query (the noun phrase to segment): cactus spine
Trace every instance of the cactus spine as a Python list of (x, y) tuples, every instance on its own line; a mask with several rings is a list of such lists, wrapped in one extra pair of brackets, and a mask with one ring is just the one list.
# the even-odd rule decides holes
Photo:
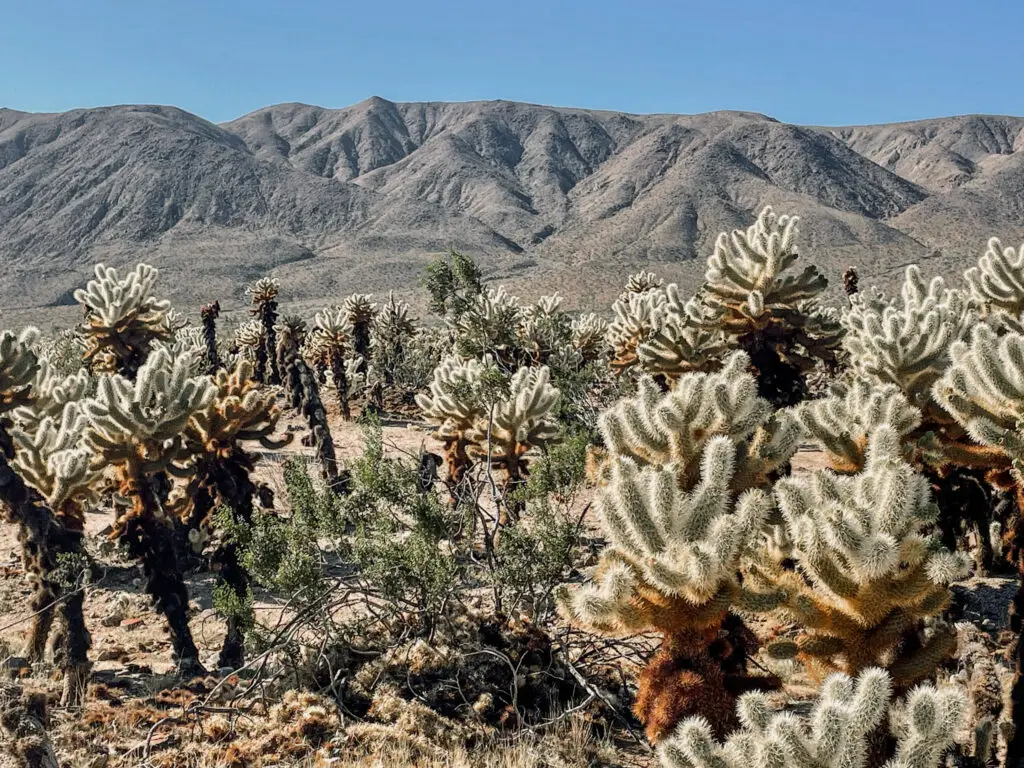
[(887, 668), (900, 689), (927, 677), (954, 650), (955, 632), (940, 622), (926, 628), (924, 620), (939, 616), (950, 600), (948, 585), (968, 571), (963, 555), (938, 550), (922, 531), (937, 518), (928, 481), (903, 460), (899, 433), (890, 426), (877, 426), (869, 437), (864, 468), (855, 475), (842, 476), (825, 469), (807, 477), (787, 477), (776, 484), (775, 493), (799, 570), (750, 565), (748, 576), (753, 583), (781, 589), (787, 595), (780, 608), (802, 628), (796, 641), (779, 640), (768, 647), (778, 657), (797, 657), (819, 677), (834, 670), (853, 675), (872, 665)]

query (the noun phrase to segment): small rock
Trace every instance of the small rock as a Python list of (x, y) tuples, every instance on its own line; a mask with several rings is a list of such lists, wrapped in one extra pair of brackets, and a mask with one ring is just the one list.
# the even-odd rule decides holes
[(115, 613), (107, 616), (102, 619), (100, 623), (105, 627), (117, 627), (121, 625), (123, 620), (122, 616)]

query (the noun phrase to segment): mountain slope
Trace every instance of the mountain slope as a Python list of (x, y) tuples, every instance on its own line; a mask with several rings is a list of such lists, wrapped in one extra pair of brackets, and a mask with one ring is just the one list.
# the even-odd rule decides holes
[(691, 284), (697, 284), (717, 232), (748, 224), (765, 203), (803, 217), (803, 251), (835, 277), (848, 264), (857, 264), (865, 278), (893, 282), (906, 263), (925, 260), (932, 271), (959, 270), (980, 253), (991, 234), (1010, 244), (1024, 239), (1024, 118), (967, 116), (893, 125), (828, 128), (787, 125), (757, 113), (721, 112), (693, 115), (636, 115), (501, 102), (399, 104), (374, 98), (340, 110), (282, 103), (218, 126), (174, 107), (124, 106), (43, 115), (0, 110), (0, 252), (9, 268), (0, 288), (0, 320), (39, 310), (57, 316), (98, 259), (122, 266), (144, 258), (163, 268), (165, 290), (184, 307), (218, 297), (228, 307), (242, 305), (244, 283), (269, 270), (282, 279), (284, 294), (302, 309), (349, 291), (411, 290), (428, 255), (452, 244), (478, 256), (489, 272), (529, 296), (557, 288), (577, 303), (601, 307), (615, 294), (624, 275), (642, 265)]

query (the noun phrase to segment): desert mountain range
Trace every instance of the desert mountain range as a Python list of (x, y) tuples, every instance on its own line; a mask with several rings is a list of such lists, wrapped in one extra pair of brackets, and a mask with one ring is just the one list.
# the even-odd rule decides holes
[(124, 267), (143, 259), (161, 268), (162, 291), (184, 311), (216, 298), (229, 309), (245, 305), (244, 284), (267, 273), (281, 278), (283, 299), (302, 312), (357, 291), (412, 296), (425, 261), (450, 244), (478, 258), (487, 274), (529, 299), (558, 289), (576, 307), (605, 310), (628, 274), (642, 267), (695, 288), (718, 231), (748, 226), (763, 204), (801, 217), (801, 254), (819, 264), (836, 287), (845, 266), (856, 265), (864, 281), (894, 286), (906, 264), (918, 261), (929, 274), (956, 274), (981, 254), (990, 235), (1016, 246), (1024, 240), (1024, 117), (971, 115), (874, 126), (822, 127), (789, 125), (758, 113), (728, 111), (691, 115), (642, 115), (539, 106), (505, 101), (458, 103), (395, 103), (376, 97), (340, 110), (291, 103), (271, 106), (219, 126), (172, 106), (116, 106), (45, 115), (0, 109), (0, 257), (7, 268), (0, 284), (0, 326), (33, 319), (68, 323), (78, 316), (70, 294), (87, 280), (96, 261)]

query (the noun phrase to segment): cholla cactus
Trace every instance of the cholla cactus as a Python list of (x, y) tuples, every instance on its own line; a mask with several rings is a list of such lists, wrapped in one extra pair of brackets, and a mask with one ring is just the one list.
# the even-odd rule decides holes
[(1009, 333), (1001, 338), (987, 325), (977, 325), (969, 341), (957, 341), (950, 350), (951, 365), (933, 387), (935, 399), (968, 433), (972, 439), (989, 448), (980, 458), (990, 466), (997, 467), (999, 454), (1018, 462), (1024, 462), (1024, 335)]
[(574, 318), (571, 325), (572, 347), (579, 352), (585, 362), (595, 361), (606, 357), (610, 351), (606, 336), (608, 328), (608, 322), (594, 313), (587, 313)]
[(843, 313), (842, 323), (846, 330), (845, 345), (850, 357), (850, 368), (865, 381), (898, 386), (914, 406), (922, 410), (927, 420), (942, 418), (932, 402), (931, 387), (950, 364), (949, 352), (954, 342), (964, 339), (978, 320), (977, 307), (963, 292), (946, 288), (940, 276), (926, 284), (917, 266), (909, 266), (899, 300), (890, 300), (876, 289), (851, 296), (851, 307)]
[(859, 292), (859, 275), (855, 267), (851, 266), (844, 271), (842, 276), (844, 293), (848, 296), (852, 296)]
[(720, 366), (721, 360), (729, 350), (725, 335), (719, 325), (723, 315), (719, 308), (700, 301), (695, 297), (683, 303), (677, 284), (670, 284), (665, 290), (665, 302), (662, 306), (661, 326), (649, 334), (647, 340), (637, 347), (637, 355), (642, 369), (649, 374), (663, 377), (671, 383), (687, 372), (713, 370)]
[(290, 394), (292, 407), (298, 410), (306, 420), (320, 470), (328, 484), (336, 490), (342, 490), (342, 478), (339, 469), (334, 444), (315, 374), (303, 358), (302, 351), (306, 333), (305, 323), (299, 318), (291, 317), (286, 319), (278, 326), (279, 336), (276, 358), (284, 375), (287, 389)]
[[(0, 500), (9, 519), (18, 525), (24, 565), (33, 590), (30, 606), (33, 613), (26, 653), (32, 663), (42, 660), (53, 619), (59, 611), (64, 627), (61, 666), (64, 673), (63, 704), (80, 705), (89, 668), (88, 653), (91, 642), (83, 617), (83, 593), (79, 589), (65, 596), (62, 580), (54, 576), (63, 555), (83, 559), (81, 510), (76, 503), (91, 497), (85, 490), (95, 479), (95, 474), (81, 467), (76, 456), (57, 453), (56, 446), (69, 446), (76, 425), (69, 422), (63, 434), (48, 416), (31, 420), (31, 427), (14, 428), (15, 418), (37, 403), (39, 394), (36, 390), (41, 377), (45, 377), (33, 348), (40, 337), (36, 329), (30, 327), (17, 336), (7, 330), (0, 335)], [(47, 493), (58, 506), (49, 509), (42, 493)], [(38, 450), (34, 444), (34, 436), (38, 436)]]
[(625, 299), (630, 294), (642, 294), (652, 290), (661, 288), (665, 283), (653, 272), (642, 270), (638, 272), (630, 275), (627, 280), (624, 292), (620, 295), (620, 299)]
[(522, 341), (519, 334), (523, 319), (523, 309), (517, 297), (511, 296), (503, 287), (489, 289), (476, 296), (452, 325), (455, 336), (455, 351), (463, 357), (482, 357), (489, 354), (505, 371), (517, 367), (524, 361), (525, 354), (522, 348)]
[(855, 376), (871, 386), (895, 385), (921, 414), (921, 425), (903, 438), (908, 459), (924, 470), (937, 486), (936, 500), (941, 508), (939, 523), (945, 545), (952, 548), (963, 535), (964, 527), (973, 528), (979, 542), (980, 565), (989, 566), (992, 554), (988, 541), (989, 511), (995, 506), (984, 480), (1005, 472), (1009, 462), (996, 451), (975, 445), (963, 427), (936, 401), (932, 387), (951, 365), (951, 350), (979, 323), (979, 305), (961, 290), (947, 289), (941, 277), (926, 283), (916, 266), (908, 267), (899, 300), (890, 300), (875, 289), (855, 294), (843, 316), (850, 369)]
[(744, 352), (733, 352), (719, 372), (686, 374), (679, 379), (674, 390), (664, 395), (649, 378), (641, 379), (636, 396), (621, 401), (601, 416), (600, 425), (605, 442), (613, 455), (631, 458), (639, 462), (663, 467), (671, 464), (684, 479), (684, 487), (690, 487), (698, 478), (700, 457), (708, 440), (717, 435), (727, 436), (736, 445), (737, 477), (743, 488), (761, 487), (788, 462), (797, 448), (800, 432), (799, 425), (790, 411), (775, 411), (771, 404), (757, 395), (757, 382), (749, 372), (749, 358)]
[[(673, 391), (664, 395), (648, 377), (640, 381), (639, 392), (603, 414), (599, 423), (610, 455), (598, 501), (611, 545), (602, 556), (594, 584), (560, 596), (563, 609), (575, 621), (601, 632), (618, 634), (654, 631), (664, 636), (661, 648), (642, 674), (635, 710), (653, 740), (662, 739), (682, 716), (701, 712), (723, 729), (732, 724), (735, 693), (746, 684), (746, 658), (757, 639), (726, 611), (734, 605), (763, 610), (773, 608), (782, 597), (776, 587), (751, 592), (739, 578), (741, 557), (758, 541), (773, 504), (764, 489), (796, 450), (800, 430), (788, 412), (774, 413), (770, 404), (756, 395), (757, 385), (742, 351), (730, 356), (722, 372), (683, 374)], [(723, 629), (732, 642), (715, 643)]]
[(564, 298), (556, 294), (542, 297), (535, 304), (523, 308), (519, 332), (520, 342), (533, 364), (546, 364), (551, 355), (571, 344), (573, 332), (571, 319), (561, 308)]
[(190, 499), (186, 496), (180, 497), (178, 506), (167, 503), (160, 489), (165, 481), (165, 473), (183, 449), (185, 427), (196, 412), (208, 406), (215, 394), (214, 386), (207, 377), (191, 375), (195, 361), (190, 353), (173, 358), (167, 348), (154, 351), (140, 369), (134, 382), (117, 374), (100, 378), (96, 397), (82, 404), (89, 423), (84, 437), (93, 451), (95, 466), (111, 466), (116, 470), (120, 495), (130, 501), (131, 508), (118, 516), (113, 535), (126, 541), (129, 552), (141, 561), (147, 580), (147, 590), (158, 609), (167, 617), (175, 656), (184, 671), (202, 671), (188, 624), (188, 593), (173, 550), (173, 516), (183, 520), (188, 514)]
[(621, 374), (639, 363), (637, 349), (644, 343), (661, 327), (664, 322), (666, 295), (661, 289), (652, 289), (642, 293), (627, 293), (613, 304), (612, 308), (615, 315), (607, 330), (607, 339), (612, 348), (613, 354), (611, 365), (616, 373)]
[[(243, 443), (257, 441), (265, 448), (277, 449), (291, 442), (291, 433), (278, 440), (272, 439), (280, 414), (273, 392), (259, 388), (254, 379), (252, 364), (242, 360), (232, 373), (220, 368), (214, 378), (215, 396), (205, 407), (193, 413), (184, 431), (184, 450), (193, 471), (185, 495), (195, 500), (189, 527), (201, 535), (209, 535), (214, 526), (212, 516), (218, 505), (228, 507), (236, 524), (247, 526), (251, 524), (256, 487), (251, 477), (255, 467), (255, 457), (245, 450)], [(211, 560), (218, 564), (218, 581), (231, 589), (240, 601), (244, 601), (249, 591), (249, 575), (241, 562), (236, 541), (221, 538)], [(244, 642), (237, 616), (230, 616), (218, 666), (236, 668), (244, 663)]]
[(115, 269), (100, 264), (95, 267), (96, 279), (89, 281), (85, 289), (79, 289), (74, 292), (74, 299), (85, 306), (86, 318), (82, 331), (86, 339), (85, 361), (93, 370), (120, 373), (132, 379), (147, 357), (154, 341), (170, 339), (173, 334), (169, 321), (170, 304), (153, 296), (153, 288), (159, 271), (147, 264), (140, 264), (122, 279)]
[(355, 353), (366, 360), (370, 360), (370, 349), (372, 328), (377, 312), (377, 307), (370, 294), (353, 294), (346, 299), (343, 306), (344, 311), (353, 328), (352, 332), (353, 346)]
[(326, 308), (315, 315), (313, 328), (308, 342), (311, 354), (316, 362), (330, 370), (337, 395), (340, 413), (347, 421), (351, 416), (349, 401), (349, 383), (346, 368), (346, 359), (353, 344), (354, 327), (343, 307)]
[(15, 428), (10, 432), (15, 444), (15, 457), (12, 464), (25, 481), (42, 495), (51, 510), (60, 516), (63, 523), (79, 531), (84, 528), (84, 512), (89, 505), (97, 501), (99, 495), (97, 486), (103, 471), (93, 464), (93, 452), (83, 441), (87, 421), (78, 402), (72, 401), (64, 405), (59, 419), (46, 415), (30, 429)]
[(864, 466), (869, 435), (878, 427), (886, 425), (894, 429), (901, 439), (901, 444), (909, 458), (908, 437), (920, 426), (922, 418), (919, 410), (911, 405), (898, 387), (891, 384), (872, 384), (856, 377), (842, 393), (805, 403), (797, 411), (800, 421), (806, 432), (821, 445), (833, 470), (845, 474), (861, 471)]
[(487, 363), (474, 359), (463, 360), (452, 356), (441, 361), (434, 371), (428, 394), (417, 394), (416, 401), (425, 418), (439, 426), (434, 436), (443, 442), (448, 481), (454, 489), (460, 485), (471, 464), (468, 449), (472, 441), (469, 435), (477, 420), (484, 415), (485, 407), (481, 391), (482, 378), (488, 367)]
[(1024, 244), (1019, 248), (1003, 247), (999, 239), (993, 237), (988, 242), (988, 247), (976, 266), (967, 270), (964, 275), (972, 296), (981, 306), (984, 312), (999, 325), (1015, 332), (1024, 332), (1022, 317), (1024, 313)]
[(955, 633), (940, 622), (925, 631), (923, 620), (940, 615), (950, 600), (949, 584), (967, 573), (966, 557), (937, 549), (923, 531), (938, 518), (928, 481), (903, 460), (898, 430), (883, 424), (871, 432), (863, 471), (846, 477), (824, 469), (808, 477), (787, 477), (776, 484), (775, 493), (800, 571), (754, 565), (748, 575), (752, 583), (779, 587), (787, 594), (782, 610), (802, 627), (797, 640), (780, 640), (768, 647), (777, 657), (799, 657), (814, 672), (842, 671), (852, 675), (872, 665), (887, 668), (901, 688), (928, 677), (955, 647)]
[(263, 331), (262, 324), (257, 320), (253, 320), (240, 325), (234, 332), (234, 344), (238, 349), (240, 355), (251, 362), (256, 363), (261, 353), (260, 350), (263, 344)]
[(407, 347), (416, 334), (415, 320), (409, 317), (409, 304), (395, 300), (391, 291), (388, 298), (377, 317), (373, 326), (370, 345), (374, 367), (381, 372), (384, 385), (389, 387), (395, 385), (406, 359)]
[(552, 414), (560, 392), (549, 383), (549, 371), (545, 366), (538, 369), (522, 367), (512, 376), (508, 396), (487, 408), (477, 418), (473, 426), (465, 435), (471, 444), (469, 452), (471, 457), (486, 459), (505, 473), (507, 488), (517, 485), (527, 470), (530, 454), (555, 442), (560, 438), (560, 429)]
[(828, 282), (811, 264), (797, 274), (786, 274), (798, 258), (796, 239), (798, 217), (777, 216), (770, 207), (765, 207), (751, 227), (719, 235), (705, 275), (705, 301), (721, 311), (720, 327), (733, 343), (750, 353), (753, 366), (757, 370), (762, 394), (777, 404), (794, 404), (806, 396), (806, 375), (819, 360), (833, 361), (841, 340), (841, 330), (836, 317), (816, 304), (816, 299)]
[(257, 346), (254, 373), (258, 382), (276, 385), (281, 384), (281, 373), (276, 355), (277, 345), (275, 326), (277, 321), (279, 281), (275, 278), (260, 278), (246, 288), (246, 294), (250, 296), (252, 307), (250, 311), (261, 323), (261, 344)]
[[(891, 698), (891, 682), (885, 671), (872, 667), (860, 673), (855, 682), (843, 674), (834, 674), (825, 681), (813, 710), (805, 719), (788, 712), (773, 712), (767, 698), (761, 693), (749, 693), (740, 698), (737, 709), (743, 727), (721, 744), (715, 742), (711, 725), (704, 718), (691, 718), (681, 723), (675, 733), (659, 747), (659, 759), (663, 768), (747, 768), (754, 765), (766, 768), (877, 768), (884, 756), (873, 761), (876, 731), (885, 721)], [(961, 726), (966, 708), (966, 697), (958, 688), (922, 686), (909, 693), (902, 721), (898, 724), (895, 754), (884, 768), (939, 768), (941, 758)]]
[[(1024, 630), (1021, 625), (1024, 614), (1024, 425), (1024, 335), (1010, 332), (1000, 339), (990, 327), (980, 325), (975, 328), (969, 344), (963, 341), (956, 343), (951, 351), (952, 365), (933, 388), (937, 400), (980, 446), (972, 446), (972, 458), (988, 457), (987, 478), (995, 485), (1015, 492), (1018, 510), (1007, 541), (1010, 556), (1016, 563), (1022, 581), (1011, 607), (1011, 627), (1018, 635), (1014, 652), (1015, 674), (1011, 690), (1011, 709), (1018, 722), (1024, 709)], [(1006, 765), (1012, 765), (1024, 759), (1024, 729), (1019, 728), (1009, 741)]]

